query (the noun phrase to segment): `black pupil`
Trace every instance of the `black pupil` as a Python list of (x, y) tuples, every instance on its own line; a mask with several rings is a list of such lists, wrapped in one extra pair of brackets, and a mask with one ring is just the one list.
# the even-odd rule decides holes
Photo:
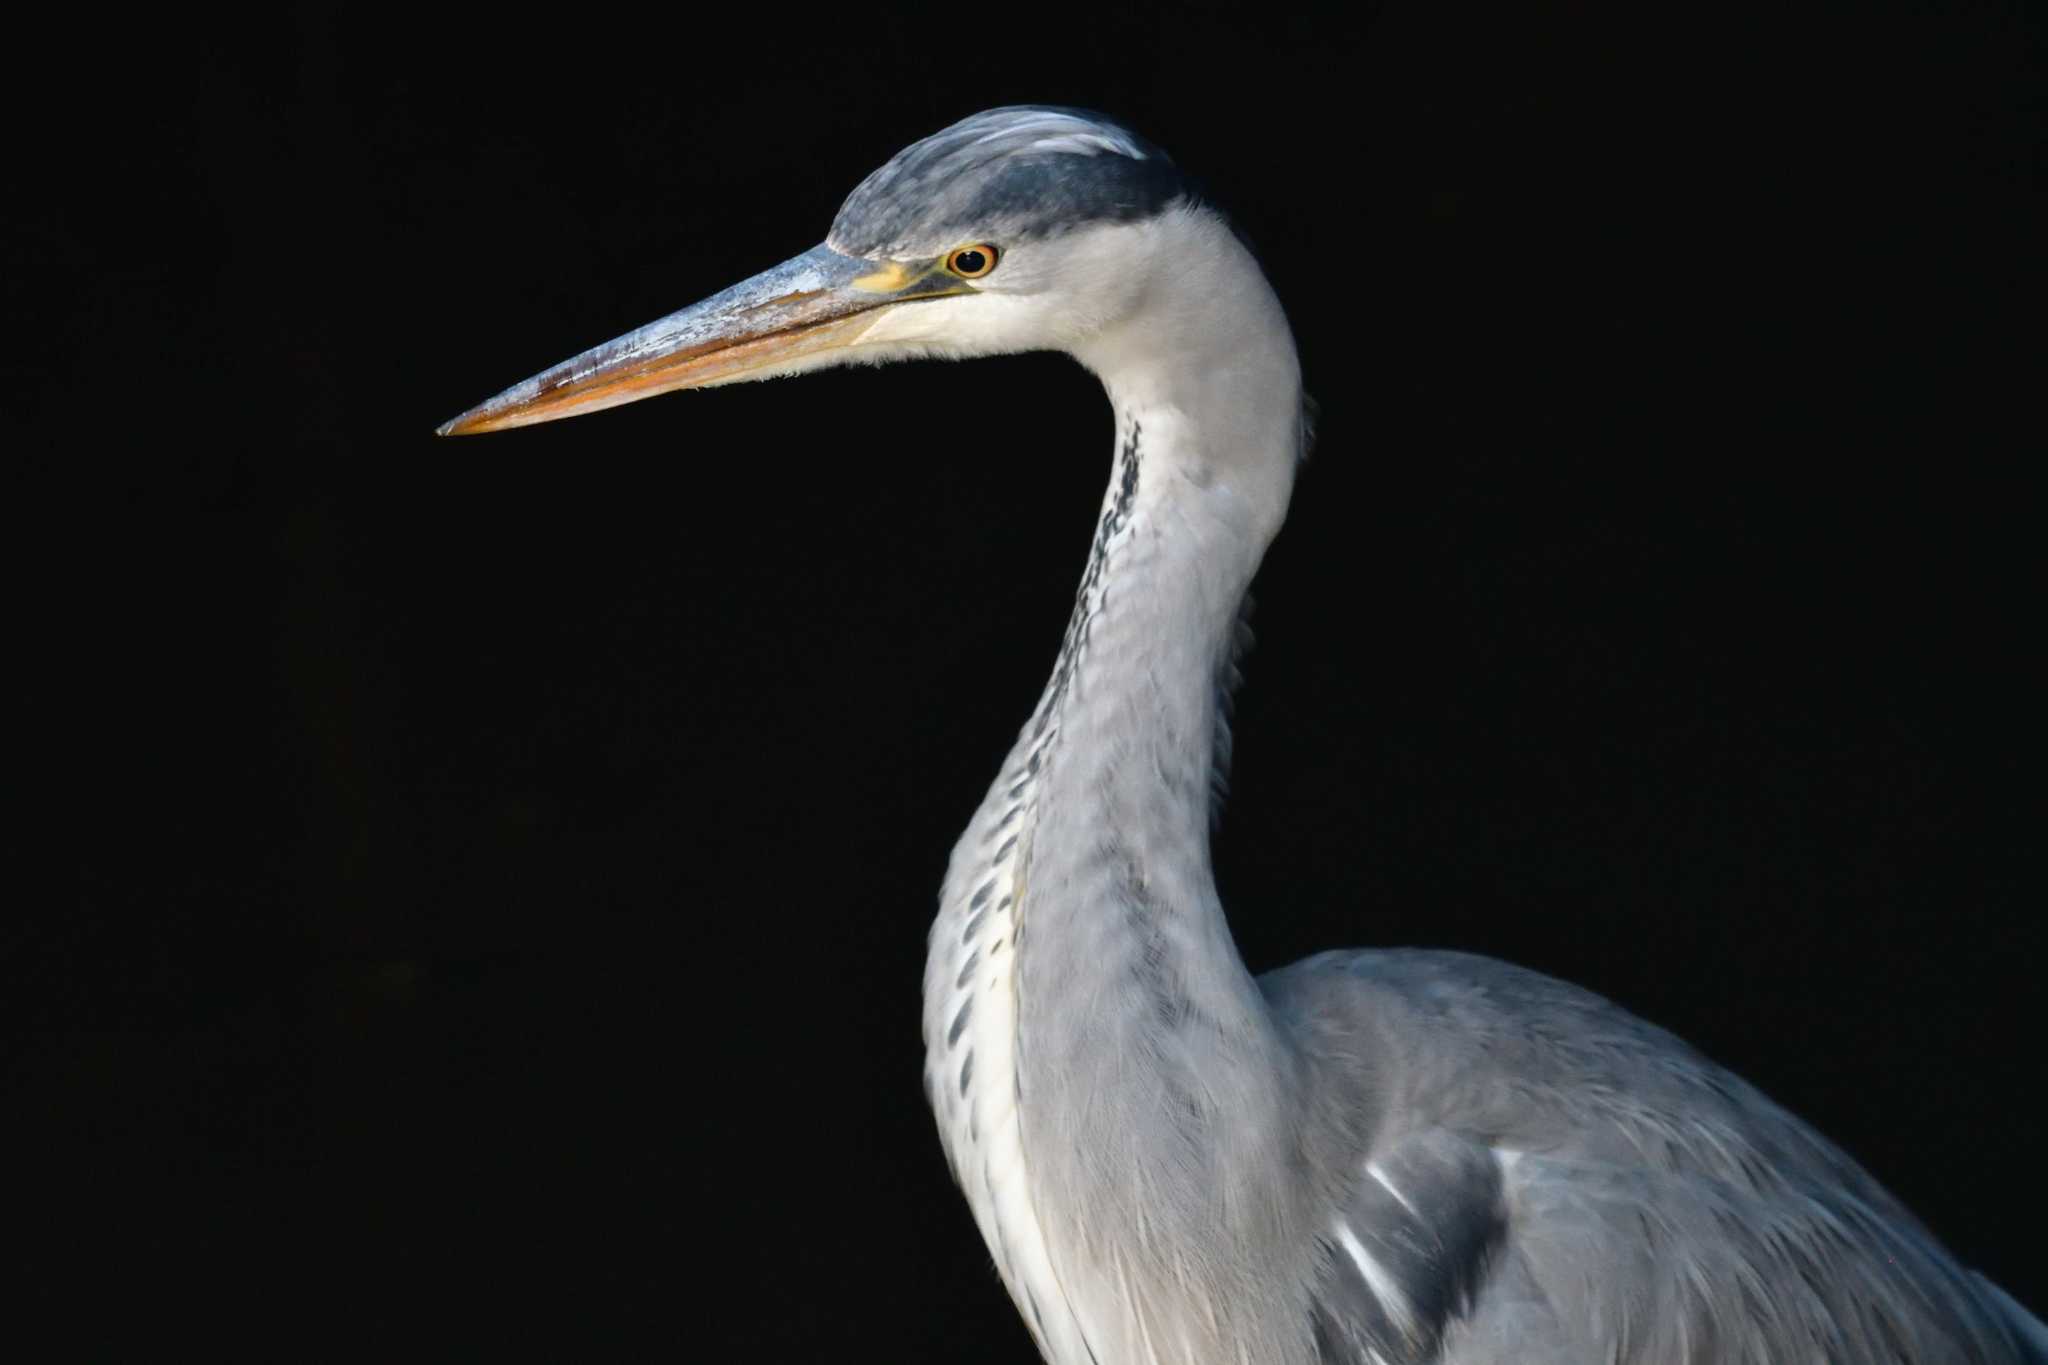
[(955, 255), (955, 269), (964, 274), (978, 274), (987, 268), (987, 258), (984, 252), (977, 250), (963, 250)]

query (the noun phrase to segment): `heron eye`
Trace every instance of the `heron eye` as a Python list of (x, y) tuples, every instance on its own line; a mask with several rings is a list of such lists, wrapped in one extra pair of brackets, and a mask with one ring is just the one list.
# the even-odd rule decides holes
[(947, 258), (947, 269), (957, 276), (964, 278), (977, 278), (987, 275), (996, 267), (998, 253), (994, 246), (985, 243), (954, 249)]

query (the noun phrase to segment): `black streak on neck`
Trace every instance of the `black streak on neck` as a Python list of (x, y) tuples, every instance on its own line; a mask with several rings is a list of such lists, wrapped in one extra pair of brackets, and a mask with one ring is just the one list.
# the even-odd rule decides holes
[(1115, 536), (1128, 524), (1137, 493), (1141, 461), (1140, 424), (1132, 418), (1117, 458), (1117, 494), (1103, 513), (1046, 696), (1033, 725), (1033, 740), (1043, 739), (1066, 694), (1072, 675), (1087, 644), (1090, 626), (1100, 600), (1099, 588), (1106, 569), (1109, 545)]

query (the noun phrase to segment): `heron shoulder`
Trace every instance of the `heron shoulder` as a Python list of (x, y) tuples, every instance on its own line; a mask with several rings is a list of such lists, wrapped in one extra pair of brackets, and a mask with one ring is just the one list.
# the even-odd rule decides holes
[(1321, 954), (1260, 979), (1278, 1019), (1320, 1084), (1397, 1115), (1409, 1129), (1446, 1127), (1520, 1151), (1698, 1176), (1749, 1189), (1774, 1190), (1798, 1180), (1831, 1181), (1890, 1216), (1909, 1217), (1856, 1163), (1794, 1115), (1675, 1036), (1586, 989), (1483, 956), (1439, 950), (1389, 949)]
[(1307, 1072), (1304, 1149), (1330, 1196), (1315, 1303), (1328, 1360), (1403, 1359), (1402, 1350), (1477, 1365), (1526, 1360), (1530, 1340), (1567, 1340), (1583, 1357), (1638, 1362), (1690, 1359), (1776, 1360), (1818, 1342), (1826, 1359), (2026, 1361), (2027, 1324), (1959, 1264), (1858, 1165), (1795, 1117), (1672, 1037), (1588, 991), (1484, 957), (1419, 949), (1322, 954), (1259, 979)]

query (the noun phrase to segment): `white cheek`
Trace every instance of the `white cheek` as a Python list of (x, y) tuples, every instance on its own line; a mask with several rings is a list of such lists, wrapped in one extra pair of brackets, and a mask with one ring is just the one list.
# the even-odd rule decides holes
[(1181, 261), (1189, 254), (1173, 240), (1184, 225), (1182, 215), (1155, 222), (1093, 226), (1021, 247), (1006, 257), (988, 283), (977, 293), (906, 303), (880, 309), (858, 342), (861, 348), (963, 357), (1050, 349), (1077, 351), (1142, 305), (1148, 283), (1149, 263), (1158, 260)]
[(952, 338), (961, 326), (959, 303), (975, 300), (937, 299), (930, 301), (898, 304), (877, 310), (873, 321), (860, 335), (861, 344), (929, 343)]
[(1049, 344), (1037, 316), (1042, 310), (1036, 301), (987, 293), (904, 304), (879, 311), (872, 325), (861, 334), (859, 345), (927, 347), (961, 355), (995, 354), (1042, 348)]

